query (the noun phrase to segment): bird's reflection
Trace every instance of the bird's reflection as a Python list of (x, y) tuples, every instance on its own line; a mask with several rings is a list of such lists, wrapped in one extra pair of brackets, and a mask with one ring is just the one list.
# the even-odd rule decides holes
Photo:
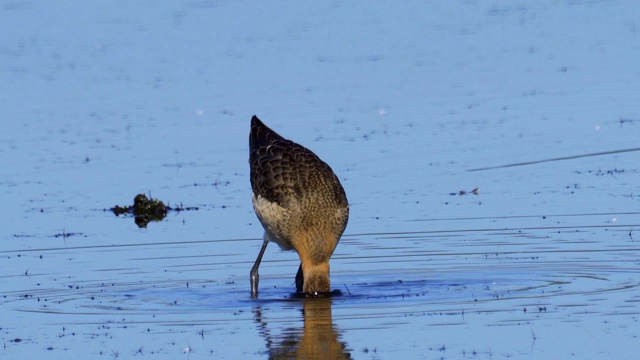
[[(265, 339), (270, 359), (352, 359), (345, 343), (341, 341), (341, 335), (338, 329), (333, 325), (332, 316), (332, 298), (308, 298), (300, 300), (302, 307), (302, 323), (282, 329), (280, 337), (272, 336), (273, 325), (263, 317), (263, 309), (261, 305), (257, 306), (254, 310), (255, 319), (258, 324), (260, 333)], [(295, 309), (286, 309), (291, 312)], [(274, 324), (282, 323), (279, 321)]]

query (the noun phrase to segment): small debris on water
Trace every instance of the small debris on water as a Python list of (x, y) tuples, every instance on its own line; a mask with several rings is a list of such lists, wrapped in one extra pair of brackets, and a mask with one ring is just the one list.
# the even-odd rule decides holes
[(479, 195), (479, 188), (477, 187), (470, 191), (462, 190), (457, 191), (459, 192), (453, 192), (449, 193), (449, 195), (454, 196), (459, 195), (457, 196), (461, 196), (469, 194)]

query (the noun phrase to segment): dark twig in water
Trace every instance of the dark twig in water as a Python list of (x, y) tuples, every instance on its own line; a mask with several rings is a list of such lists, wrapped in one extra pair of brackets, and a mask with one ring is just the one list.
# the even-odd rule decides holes
[(470, 191), (462, 190), (457, 191), (459, 192), (453, 192), (448, 194), (453, 196), (457, 195), (461, 196), (466, 195), (470, 193), (475, 195), (479, 195), (479, 188), (477, 187)]
[(219, 180), (219, 177), (218, 177), (213, 184), (215, 189), (220, 193), (222, 194), (222, 192), (220, 190), (219, 185), (223, 183)]
[(531, 350), (533, 351), (533, 349), (535, 345), (537, 338), (535, 333), (531, 325), (530, 329), (532, 334), (532, 338), (533, 342), (532, 340)]

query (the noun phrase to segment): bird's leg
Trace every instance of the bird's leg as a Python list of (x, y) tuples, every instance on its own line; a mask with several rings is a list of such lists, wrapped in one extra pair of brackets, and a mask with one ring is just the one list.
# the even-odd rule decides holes
[(251, 270), (250, 275), (251, 288), (252, 294), (252, 298), (257, 298), (258, 292), (259, 275), (258, 270), (260, 264), (265, 251), (267, 247), (269, 241), (265, 239), (259, 253), (257, 258)]
[(295, 280), (296, 285), (296, 289), (299, 293), (303, 292), (304, 278), (303, 272), (302, 269), (302, 263), (301, 263), (298, 270)]

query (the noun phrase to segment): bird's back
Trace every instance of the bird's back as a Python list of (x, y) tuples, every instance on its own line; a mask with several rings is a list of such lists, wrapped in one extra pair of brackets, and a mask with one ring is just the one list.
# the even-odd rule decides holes
[(335, 234), (336, 243), (344, 230), (348, 217), (348, 204), (346, 195), (337, 177), (329, 166), (310, 150), (281, 136), (262, 123), (255, 115), (251, 121), (250, 144), (250, 174), (256, 212), (262, 223), (271, 235), (289, 240), (294, 231), (323, 231)]

